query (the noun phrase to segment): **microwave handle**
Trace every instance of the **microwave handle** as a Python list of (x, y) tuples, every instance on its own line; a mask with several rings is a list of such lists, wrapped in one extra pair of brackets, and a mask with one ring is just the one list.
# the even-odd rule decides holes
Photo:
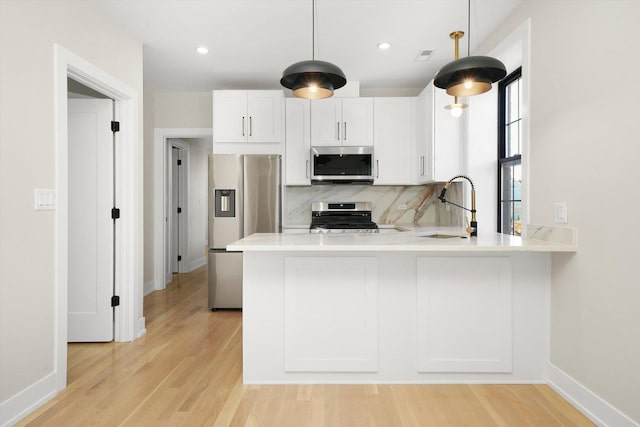
[(376, 178), (379, 178), (379, 160), (376, 160)]

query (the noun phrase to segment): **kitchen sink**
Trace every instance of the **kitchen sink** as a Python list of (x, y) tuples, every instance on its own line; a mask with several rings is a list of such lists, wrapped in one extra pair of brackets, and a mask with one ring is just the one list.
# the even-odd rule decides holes
[(378, 233), (383, 234), (394, 233), (403, 232), (404, 230), (394, 227), (381, 227), (378, 229)]
[(467, 238), (464, 236), (455, 235), (445, 234), (434, 234), (430, 235), (421, 236), (423, 237), (440, 239), (459, 238)]

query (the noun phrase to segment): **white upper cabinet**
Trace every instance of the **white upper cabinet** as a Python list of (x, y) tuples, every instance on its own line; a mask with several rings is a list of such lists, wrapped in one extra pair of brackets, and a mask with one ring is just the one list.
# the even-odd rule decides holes
[(213, 92), (213, 125), (214, 143), (278, 143), (282, 141), (282, 122), (283, 92), (279, 90), (265, 91), (222, 90)]
[(447, 95), (445, 91), (434, 87), (431, 81), (418, 97), (417, 114), (417, 128), (418, 132), (415, 158), (413, 167), (416, 172), (416, 183), (420, 184), (428, 182), (442, 182), (447, 181), (454, 176), (464, 172), (463, 152), (464, 142), (464, 117), (454, 118), (445, 107), (453, 102), (453, 97)]
[(285, 185), (310, 185), (310, 101), (306, 99), (294, 98), (286, 98), (285, 105)]
[(387, 98), (374, 98), (374, 113), (376, 118), (374, 128), (374, 148), (375, 166), (374, 185), (410, 185), (415, 180), (412, 175), (415, 150), (414, 146), (416, 134), (416, 98), (410, 97), (391, 97)]
[(334, 146), (338, 145), (361, 146), (373, 146), (373, 98), (330, 98), (311, 101), (311, 143), (315, 146)]
[(342, 106), (342, 111), (343, 131), (340, 135), (344, 145), (357, 146), (369, 146), (373, 145), (373, 121), (374, 117), (373, 98), (354, 98), (352, 99), (343, 99)]
[(431, 181), (433, 166), (431, 160), (431, 151), (426, 148), (431, 145), (432, 138), (433, 116), (433, 87), (430, 83), (419, 95), (417, 99), (417, 130), (416, 153), (413, 167), (416, 171), (416, 182), (420, 184)]

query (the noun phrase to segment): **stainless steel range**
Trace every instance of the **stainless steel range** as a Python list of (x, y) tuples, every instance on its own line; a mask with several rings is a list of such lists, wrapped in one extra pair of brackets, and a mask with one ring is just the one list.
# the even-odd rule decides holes
[(372, 221), (372, 207), (370, 202), (316, 202), (312, 204), (312, 219), (310, 229), (310, 233), (378, 233), (378, 227), (376, 223)]

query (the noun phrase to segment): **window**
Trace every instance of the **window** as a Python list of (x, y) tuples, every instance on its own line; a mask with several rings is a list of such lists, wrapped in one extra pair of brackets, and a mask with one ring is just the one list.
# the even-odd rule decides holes
[(498, 141), (498, 232), (520, 236), (522, 229), (522, 203), (521, 194), (522, 172), (521, 162), (522, 120), (521, 112), (522, 92), (522, 84), (521, 68), (518, 68), (499, 83)]

